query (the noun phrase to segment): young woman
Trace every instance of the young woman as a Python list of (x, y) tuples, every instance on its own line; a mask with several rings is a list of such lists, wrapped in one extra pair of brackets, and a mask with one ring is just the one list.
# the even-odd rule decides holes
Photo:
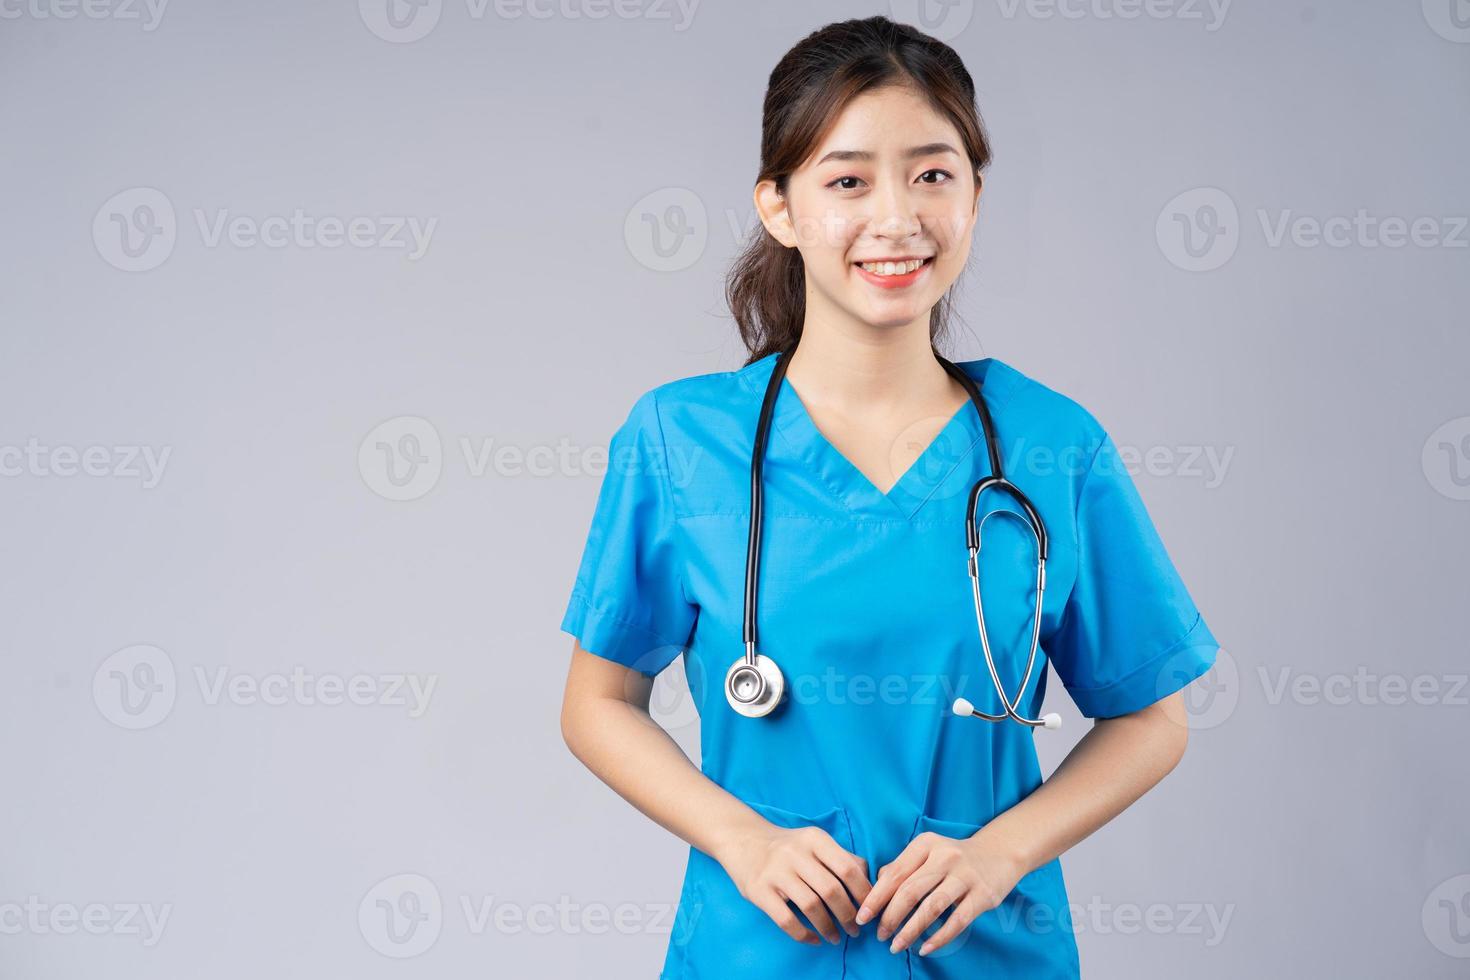
[[(643, 394), (611, 441), (609, 465), (562, 628), (575, 637), (561, 723), (567, 744), (590, 769), (642, 812), (692, 845), (663, 978), (1078, 977), (1079, 965), (1058, 856), (1128, 807), (1178, 763), (1188, 738), (1180, 690), (1212, 666), (1217, 645), (1170, 560), (1109, 435), (1083, 407), (993, 357), (952, 364), (938, 352), (950, 288), (966, 266), (988, 152), (969, 73), (951, 48), (909, 27), (878, 17), (828, 25), (793, 47), (770, 75), (755, 203), (764, 227), (732, 273), (727, 294), (750, 358), (742, 369), (675, 380)], [(646, 713), (652, 678), (681, 653), (701, 720), (702, 764), (698, 770)], [(1042, 702), (1048, 660), (1092, 726), (1044, 785), (1034, 746)]]

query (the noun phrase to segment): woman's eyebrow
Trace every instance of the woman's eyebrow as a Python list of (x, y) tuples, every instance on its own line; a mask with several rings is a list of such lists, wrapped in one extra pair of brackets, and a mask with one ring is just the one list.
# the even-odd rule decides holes
[[(959, 154), (950, 144), (940, 141), (913, 147), (904, 152), (903, 157), (908, 159), (945, 153)], [(824, 155), (816, 164), (820, 165), (830, 160), (841, 161), (872, 161), (876, 156), (872, 151), (858, 150), (833, 150)]]

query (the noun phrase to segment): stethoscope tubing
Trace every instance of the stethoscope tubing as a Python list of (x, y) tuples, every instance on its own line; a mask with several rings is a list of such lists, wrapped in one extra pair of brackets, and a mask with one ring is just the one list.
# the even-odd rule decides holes
[[(1004, 477), (1002, 459), (994, 424), (978, 385), (963, 370), (936, 352), (935, 356), (944, 369), (965, 388), (979, 415), (992, 473), (978, 481), (969, 492), (966, 509), (966, 547), (978, 630), (988, 671), (1005, 713), (993, 714), (980, 711), (963, 699), (955, 701), (955, 712), (997, 722), (1008, 717), (1026, 726), (1056, 728), (1061, 720), (1053, 713), (1042, 719), (1027, 719), (1016, 711), (1030, 681), (1039, 643), (1048, 540), (1045, 525), (1037, 509), (1021, 490)], [(1036, 597), (1030, 648), (1025, 675), (1014, 701), (1007, 697), (990, 648), (979, 585), (978, 556), (981, 545), (980, 528), (975, 519), (980, 495), (990, 488), (1009, 495), (1020, 506), (1037, 545)], [(745, 654), (727, 671), (725, 683), (727, 698), (739, 713), (758, 717), (774, 710), (785, 683), (773, 661), (757, 653), (757, 613), (760, 555), (763, 527), (763, 463), (776, 401), (794, 350), (794, 345), (778, 354), (763, 399), (755, 433), (751, 463), (751, 488), (742, 636)], [(986, 514), (979, 524), (999, 513), (1021, 516), (1004, 510)]]
[(752, 453), (749, 530), (746, 566), (743, 637), (748, 662), (753, 663), (757, 638), (756, 614), (760, 549), (763, 529), (763, 463), (775, 404), (790, 361), (795, 349), (794, 345), (778, 357), (765, 392), (758, 420)]
[[(1014, 701), (1008, 699), (996, 668), (990, 646), (983, 610), (983, 602), (979, 585), (978, 548), (970, 560), (969, 569), (978, 630), (990, 676), (997, 694), (1006, 711), (1004, 715), (994, 715), (975, 709), (974, 714), (986, 720), (1003, 721), (1007, 716), (1021, 723), (1031, 725), (1045, 725), (1045, 720), (1024, 718), (1015, 711), (1028, 686), (1039, 644), (1039, 635), (1045, 584), (1044, 561), (1039, 561), (1035, 592), (1035, 603), (1030, 651), (1025, 672)], [(981, 523), (998, 514), (1012, 514), (1008, 511), (993, 511), (985, 516)], [(1038, 537), (1038, 554), (1040, 549)]]
[[(984, 720), (999, 722), (1008, 717), (1027, 726), (1053, 728), (1059, 726), (1060, 718), (1053, 714), (1040, 719), (1025, 718), (1016, 710), (1029, 684), (1038, 648), (1045, 587), (1045, 568), (1048, 552), (1048, 537), (1045, 524), (1036, 507), (1021, 489), (1005, 477), (999, 442), (991, 415), (977, 384), (959, 367), (936, 353), (936, 357), (947, 372), (966, 389), (979, 414), (989, 457), (991, 475), (976, 482), (968, 495), (966, 513), (967, 570), (970, 578), (978, 631), (988, 672), (1005, 714), (991, 714), (960, 701), (956, 701), (956, 712), (963, 714), (960, 707), (968, 706), (971, 714)], [(986, 514), (977, 524), (976, 517), (981, 494), (990, 489), (998, 490), (1010, 496), (1024, 510), (1026, 522), (1036, 543), (1037, 567), (1032, 632), (1026, 669), (1014, 700), (1008, 698), (998, 673), (986, 628), (979, 579), (978, 557), (981, 546), (981, 525), (995, 514), (1015, 514), (1001, 510)]]

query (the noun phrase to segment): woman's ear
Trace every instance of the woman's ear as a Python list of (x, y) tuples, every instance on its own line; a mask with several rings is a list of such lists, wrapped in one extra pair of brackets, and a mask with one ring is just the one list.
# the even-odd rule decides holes
[(978, 202), (983, 189), (984, 179), (984, 175), (978, 170), (975, 171), (975, 196), (974, 209), (978, 213)]
[(753, 194), (754, 204), (763, 225), (771, 236), (785, 247), (795, 247), (796, 241), (793, 225), (786, 201), (777, 188), (775, 180), (768, 179), (757, 182)]

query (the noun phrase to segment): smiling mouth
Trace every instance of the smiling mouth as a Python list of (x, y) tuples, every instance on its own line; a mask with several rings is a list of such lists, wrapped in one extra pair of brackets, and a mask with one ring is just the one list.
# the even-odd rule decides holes
[(892, 261), (888, 260), (873, 262), (858, 262), (852, 263), (866, 273), (879, 277), (898, 277), (910, 274), (927, 265), (932, 263), (934, 256), (928, 256), (921, 259), (917, 258), (906, 260)]

